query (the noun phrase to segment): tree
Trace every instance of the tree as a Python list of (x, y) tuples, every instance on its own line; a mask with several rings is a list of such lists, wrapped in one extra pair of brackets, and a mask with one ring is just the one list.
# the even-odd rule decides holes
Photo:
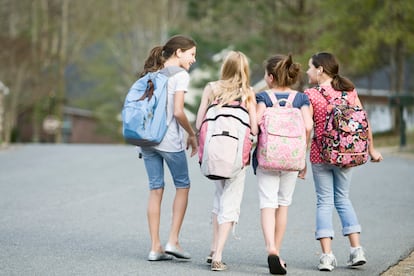
[[(326, 13), (332, 15), (325, 18), (323, 22), (329, 32), (324, 32), (316, 43), (335, 53), (343, 63), (352, 76), (367, 74), (385, 66), (390, 66), (390, 92), (394, 94), (402, 93), (404, 85), (404, 61), (413, 56), (414, 50), (414, 2), (401, 0), (372, 0), (362, 1), (352, 0), (341, 3), (341, 9), (338, 9), (337, 1), (330, 0), (323, 2), (321, 8), (327, 11)], [(394, 122), (394, 131), (399, 130), (400, 120), (395, 111)]]
[[(124, 98), (129, 88), (136, 79), (138, 74), (143, 68), (143, 64), (151, 48), (165, 42), (168, 37), (167, 22), (174, 19), (176, 14), (175, 8), (168, 8), (176, 1), (156, 0), (149, 6), (147, 1), (127, 0), (129, 1), (109, 1), (108, 9), (103, 9), (105, 22), (100, 23), (104, 28), (100, 31), (100, 35), (96, 38), (96, 42), (86, 49), (81, 54), (84, 58), (78, 60), (74, 65), (79, 69), (76, 77), (83, 87), (88, 88), (89, 92), (87, 97), (79, 97), (73, 100), (72, 104), (86, 108), (94, 107), (94, 115), (98, 118), (100, 131), (117, 139), (121, 140), (120, 115)], [(146, 9), (141, 8), (145, 6), (151, 8), (151, 13)]]
[(15, 126), (17, 117), (19, 113), (18, 109), (21, 104), (26, 105), (31, 99), (29, 93), (24, 93), (23, 88), (26, 82), (26, 77), (30, 75), (32, 52), (29, 51), (31, 44), (30, 38), (26, 36), (19, 36), (22, 29), (28, 30), (23, 27), (26, 25), (27, 18), (23, 16), (19, 13), (19, 9), (25, 9), (30, 7), (27, 4), (10, 0), (4, 0), (0, 2), (1, 7), (0, 12), (0, 24), (2, 32), (0, 36), (2, 42), (2, 46), (0, 54), (0, 77), (4, 83), (9, 89), (10, 93), (4, 97), (4, 113), (2, 142), (7, 144), (10, 141), (13, 127)]
[[(285, 54), (290, 53), (306, 67), (309, 58), (313, 53), (325, 50), (335, 53), (338, 57), (345, 74), (355, 76), (368, 73), (384, 65), (390, 65), (391, 91), (402, 92), (404, 60), (413, 54), (414, 2), (399, 0), (350, 0), (339, 3), (333, 0), (272, 0), (250, 1), (224, 0), (154, 0), (149, 3), (143, 0), (125, 0), (121, 1), (41, 0), (26, 1), (0, 0), (0, 78), (11, 91), (5, 98), (4, 126), (5, 140), (9, 141), (20, 114), (31, 112), (30, 121), (35, 132), (33, 141), (39, 141), (43, 117), (51, 113), (62, 120), (62, 106), (68, 104), (93, 110), (99, 120), (102, 131), (120, 137), (120, 124), (119, 115), (124, 97), (152, 46), (163, 44), (168, 36), (177, 33), (190, 34), (197, 42), (197, 63), (193, 67), (211, 72), (194, 85), (203, 87), (207, 81), (217, 77), (221, 61), (214, 58), (222, 51), (228, 49), (242, 50), (250, 59), (253, 83), (263, 78), (263, 62), (268, 56), (278, 53)], [(194, 113), (198, 107), (197, 103), (186, 107)], [(61, 141), (58, 134), (55, 141)]]
[[(6, 99), (7, 107), (5, 114), (6, 119), (7, 141), (10, 141), (11, 131), (15, 126), (17, 119), (22, 112), (31, 111), (33, 115), (31, 120), (35, 134), (33, 140), (38, 142), (43, 118), (50, 113), (62, 120), (62, 106), (68, 103), (66, 91), (66, 71), (69, 65), (82, 61), (88, 55), (87, 51), (97, 45), (98, 41), (110, 50), (113, 58), (110, 62), (116, 64), (116, 70), (107, 80), (119, 75), (125, 81), (125, 76), (133, 76), (131, 68), (137, 69), (140, 65), (137, 60), (141, 61), (150, 45), (159, 44), (162, 39), (166, 37), (165, 29), (169, 0), (156, 0), (151, 3), (151, 14), (141, 7), (149, 5), (144, 1), (121, 1), (42, 0), (24, 1), (0, 0), (1, 9), (0, 14), (0, 37), (3, 41), (0, 56), (3, 65), (0, 69), (0, 76), (11, 91)], [(60, 142), (60, 132), (57, 132), (56, 141)], [(115, 94), (117, 105), (120, 101), (119, 95)], [(97, 112), (98, 116), (103, 113), (107, 114), (105, 107), (103, 112)], [(112, 113), (112, 118), (117, 115)], [(116, 85), (115, 81), (112, 88)]]

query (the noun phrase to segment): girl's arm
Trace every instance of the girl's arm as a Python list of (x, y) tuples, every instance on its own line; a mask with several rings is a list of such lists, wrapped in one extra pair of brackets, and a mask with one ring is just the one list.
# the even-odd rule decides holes
[(210, 84), (207, 84), (204, 89), (202, 96), (202, 97), (199, 108), (197, 113), (196, 122), (196, 128), (199, 130), (201, 126), (203, 120), (207, 110), (211, 93), (212, 93), (212, 89)]
[(178, 122), (185, 130), (188, 134), (187, 143), (187, 149), (191, 146), (192, 150), (191, 152), (191, 156), (194, 156), (197, 152), (197, 142), (195, 133), (184, 111), (184, 98), (185, 92), (183, 91), (176, 91), (174, 95), (174, 116)]
[(249, 99), (249, 104), (248, 109), (250, 121), (250, 130), (252, 135), (257, 135), (258, 133), (258, 128), (257, 113), (256, 108), (257, 104), (254, 91), (252, 90), (250, 95), (248, 96), (252, 99), (250, 101)]
[[(302, 106), (301, 110), (302, 114), (302, 116), (304, 119), (304, 124), (305, 122), (307, 148), (311, 147), (310, 146), (311, 140), (311, 134), (313, 126), (313, 107), (311, 102), (309, 106)], [(307, 166), (305, 162), (305, 167), (303, 170), (299, 171), (298, 177), (304, 180), (307, 172)]]
[[(368, 150), (371, 157), (371, 161), (374, 162), (379, 162), (383, 160), (382, 154), (378, 151), (375, 149), (374, 144), (373, 136), (371, 127), (367, 117), (368, 125), (368, 134), (369, 146)], [(358, 96), (356, 96), (355, 103), (356, 105), (361, 107), (362, 109), (363, 107), (363, 106)]]
[(305, 105), (301, 107), (302, 118), (303, 116), (306, 132), (306, 144), (309, 145), (310, 141), (311, 132), (313, 127), (313, 122), (312, 115), (313, 111), (311, 106), (312, 105), (308, 106)]
[(264, 102), (260, 102), (256, 104), (256, 119), (258, 124), (260, 124), (261, 121), (265, 110), (266, 108), (266, 106)]

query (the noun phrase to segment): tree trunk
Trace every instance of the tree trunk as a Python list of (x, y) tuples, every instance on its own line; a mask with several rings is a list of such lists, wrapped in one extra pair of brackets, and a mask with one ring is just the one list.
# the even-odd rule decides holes
[[(390, 63), (391, 67), (391, 88), (392, 92), (396, 95), (400, 95), (400, 94), (404, 93), (404, 73), (405, 69), (404, 58), (404, 43), (400, 38), (396, 43), (394, 47), (391, 52), (391, 59)], [(393, 112), (393, 121), (394, 123), (392, 128), (392, 132), (396, 134), (400, 133), (403, 122), (403, 118), (401, 117), (400, 106), (395, 106)]]
[[(63, 108), (65, 96), (65, 78), (64, 74), (67, 63), (67, 52), (68, 30), (69, 20), (68, 16), (69, 8), (69, 0), (62, 0), (61, 7), (62, 18), (61, 22), (60, 35), (61, 40), (60, 41), (59, 55), (58, 66), (58, 70), (56, 94), (56, 108), (55, 112), (60, 122), (63, 122)], [(62, 143), (62, 132), (60, 126), (59, 129), (56, 133), (55, 138), (56, 143)]]

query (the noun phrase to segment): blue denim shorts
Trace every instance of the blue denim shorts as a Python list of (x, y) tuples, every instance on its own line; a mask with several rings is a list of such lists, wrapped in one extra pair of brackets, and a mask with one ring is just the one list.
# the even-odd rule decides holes
[(190, 184), (187, 161), (185, 151), (175, 152), (167, 152), (158, 150), (151, 147), (146, 147), (141, 149), (149, 181), (149, 189), (152, 190), (164, 188), (165, 184), (164, 179), (164, 159), (169, 169), (174, 182), (175, 188), (189, 188)]

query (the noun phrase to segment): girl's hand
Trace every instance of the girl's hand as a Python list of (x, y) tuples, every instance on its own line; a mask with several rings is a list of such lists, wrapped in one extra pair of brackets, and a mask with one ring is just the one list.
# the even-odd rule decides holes
[(194, 156), (198, 151), (197, 140), (197, 139), (196, 135), (192, 135), (194, 136), (188, 136), (187, 141), (187, 145), (186, 149), (188, 150), (191, 145), (192, 150), (191, 151), (190, 157)]
[(372, 150), (370, 150), (369, 155), (370, 153), (371, 161), (372, 162), (381, 162), (383, 159), (382, 154), (378, 151), (374, 149)]
[(298, 175), (298, 179), (299, 178), (304, 180), (306, 175), (307, 169), (306, 163), (304, 169), (300, 170)]

